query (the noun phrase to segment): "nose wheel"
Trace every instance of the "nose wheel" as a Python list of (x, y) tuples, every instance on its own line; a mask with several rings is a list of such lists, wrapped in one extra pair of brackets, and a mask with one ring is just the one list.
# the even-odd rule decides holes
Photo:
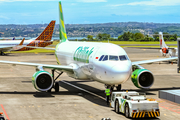
[(106, 89), (109, 88), (112, 92), (114, 89), (114, 84), (113, 86), (109, 85), (105, 85), (107, 84), (104, 85)]

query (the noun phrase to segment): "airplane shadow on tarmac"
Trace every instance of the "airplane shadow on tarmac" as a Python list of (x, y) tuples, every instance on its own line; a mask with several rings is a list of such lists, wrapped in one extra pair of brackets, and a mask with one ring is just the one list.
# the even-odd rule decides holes
[[(95, 96), (83, 91), (71, 86), (60, 81), (59, 83), (60, 87), (60, 91), (56, 93), (53, 89), (51, 93), (45, 92), (37, 92), (39, 91), (33, 92), (17, 92), (19, 91), (10, 92), (0, 91), (0, 94), (32, 94), (34, 97), (39, 98), (44, 98), (55, 97), (55, 95), (77, 95), (82, 97), (95, 104), (103, 106), (107, 106), (108, 107), (105, 100), (105, 95), (104, 90), (101, 90), (92, 86), (86, 85), (87, 84), (82, 84), (80, 83), (87, 82), (93, 82), (91, 81), (64, 81), (74, 85), (84, 89), (98, 95), (99, 96)], [(148, 95), (154, 95), (156, 94), (150, 92), (152, 91), (167, 90), (180, 89), (180, 87), (171, 87), (167, 88), (154, 88), (146, 90), (138, 89), (125, 89), (129, 91), (134, 91), (146, 93)], [(61, 87), (67, 90), (69, 91), (61, 91)], [(21, 82), (31, 83), (31, 81), (23, 81)]]

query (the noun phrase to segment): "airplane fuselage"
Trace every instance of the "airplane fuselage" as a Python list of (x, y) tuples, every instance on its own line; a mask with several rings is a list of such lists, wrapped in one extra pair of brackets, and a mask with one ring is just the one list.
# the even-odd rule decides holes
[(93, 80), (106, 84), (111, 85), (116, 85), (121, 84), (128, 80), (131, 74), (131, 69), (132, 65), (125, 51), (119, 46), (114, 44), (108, 43), (85, 42), (72, 42), (66, 41), (68, 42), (64, 42), (57, 44), (55, 52), (58, 64), (65, 65), (69, 65), (73, 66), (74, 70), (74, 74), (69, 73), (68, 75), (71, 77), (78, 79), (82, 79)]
[[(31, 50), (35, 48), (28, 48), (20, 46), (18, 46), (21, 41), (22, 40), (12, 40), (10, 41), (0, 41), (0, 48), (1, 46), (4, 47), (12, 47), (10, 46), (14, 47), (9, 51), (22, 51)], [(48, 42), (41, 40), (25, 40), (23, 44), (23, 46), (27, 45), (28, 46), (33, 46), (44, 47), (48, 45), (52, 44), (52, 42)], [(5, 51), (7, 50), (3, 51), (3, 52), (7, 52)]]

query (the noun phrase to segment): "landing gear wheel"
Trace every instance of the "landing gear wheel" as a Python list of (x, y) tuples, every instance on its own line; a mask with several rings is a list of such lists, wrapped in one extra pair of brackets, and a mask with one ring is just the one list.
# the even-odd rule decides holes
[(116, 100), (115, 105), (115, 107), (114, 108), (116, 113), (119, 113), (119, 104), (118, 100)]
[(128, 118), (129, 116), (129, 107), (127, 103), (125, 106), (125, 117)]
[(54, 89), (55, 87), (55, 92), (59, 92), (59, 83), (57, 82), (55, 82), (55, 86)]
[(121, 90), (121, 84), (117, 86), (116, 88), (119, 92)]

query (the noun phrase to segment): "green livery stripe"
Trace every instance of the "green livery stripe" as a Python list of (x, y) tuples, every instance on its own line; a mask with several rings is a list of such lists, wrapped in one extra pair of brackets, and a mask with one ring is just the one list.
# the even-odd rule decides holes
[(67, 40), (67, 36), (65, 27), (63, 14), (61, 2), (59, 2), (59, 18), (60, 16), (59, 20), (60, 18), (59, 29), (60, 40), (63, 42), (65, 42)]
[(60, 26), (64, 29), (65, 29), (64, 22), (62, 19), (60, 19), (61, 23), (62, 26)]

